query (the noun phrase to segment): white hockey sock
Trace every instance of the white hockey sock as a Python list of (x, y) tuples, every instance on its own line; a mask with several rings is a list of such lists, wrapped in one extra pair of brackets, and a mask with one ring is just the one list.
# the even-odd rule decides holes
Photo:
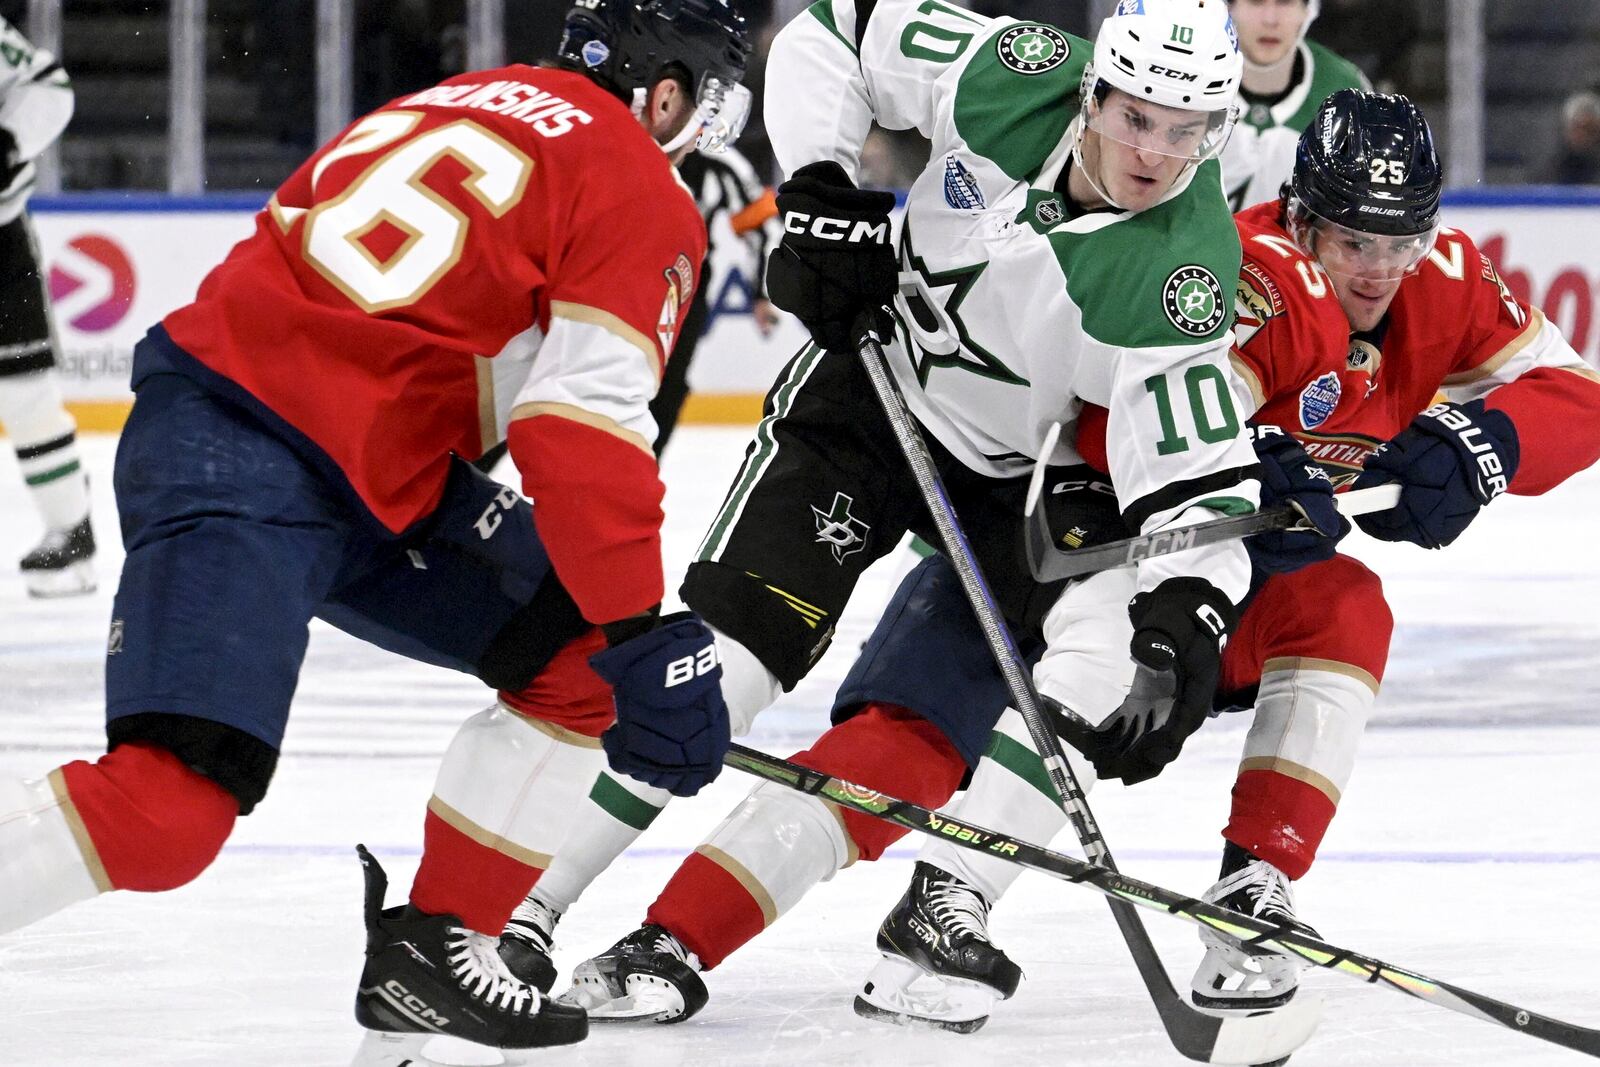
[(671, 799), (672, 793), (609, 771), (599, 772), (586, 799), (565, 810), (573, 813), (567, 823), (567, 836), (533, 891), (533, 896), (558, 911), (565, 911), (608, 866), (644, 831)]
[(0, 935), (19, 929), (77, 902), (91, 898), (111, 888), (103, 872), (91, 871), (76, 837), (83, 829), (65, 799), (67, 793), (58, 772), (34, 781), (0, 780)]
[(768, 926), (793, 906), (818, 882), (830, 879), (835, 872), (856, 859), (855, 849), (837, 812), (821, 800), (773, 783), (761, 783), (718, 825), (696, 851), (731, 874), (756, 901)]
[[(1007, 709), (990, 738), (990, 743), (967, 790), (950, 812), (960, 820), (997, 830), (1035, 844), (1046, 845), (1068, 823), (1045, 773), (1043, 762), (1032, 747), (1025, 723), (1018, 711)], [(1023, 869), (1016, 864), (952, 844), (941, 838), (929, 838), (918, 857), (958, 877), (981, 891), (991, 903), (998, 901)], [(1065, 751), (1086, 793), (1096, 779), (1091, 766), (1068, 746)]]
[(0, 419), (16, 451), (23, 477), (47, 530), (67, 530), (79, 522), (89, 513), (89, 497), (77, 446), (74, 421), (64, 407), (60, 390), (53, 373), (49, 371), (0, 377)]
[(439, 770), (429, 811), (474, 841), (536, 868), (545, 869), (566, 838), (569, 824), (563, 813), (572, 810), (590, 790), (605, 761), (598, 740), (523, 716), (499, 704), (467, 719), (453, 739)]

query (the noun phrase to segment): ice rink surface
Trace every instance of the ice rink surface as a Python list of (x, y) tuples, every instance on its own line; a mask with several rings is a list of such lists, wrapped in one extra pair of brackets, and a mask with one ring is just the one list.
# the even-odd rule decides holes
[[(1331, 941), (1556, 1017), (1600, 1027), (1600, 555), (1595, 551), (1600, 479), (1592, 470), (1542, 500), (1500, 499), (1453, 548), (1440, 554), (1353, 537), (1348, 544), (1384, 576), (1398, 624), (1386, 687), (1320, 862), (1298, 888), (1300, 913)], [(436, 761), (458, 722), (488, 702), (473, 680), (391, 657), (317, 625), (273, 792), (199, 881), (173, 894), (104, 896), (0, 941), (0, 1063), (25, 1067), (316, 1067), (346, 1063), (361, 1036), (350, 1014), (363, 943), (356, 841), (368, 843), (389, 868), (393, 904), (408, 887)], [(1023, 986), (980, 1033), (966, 1037), (889, 1028), (856, 1018), (849, 1001), (874, 960), (872, 931), (904, 888), (916, 842), (906, 840), (885, 861), (848, 868), (708, 977), (712, 1002), (695, 1020), (669, 1028), (596, 1028), (586, 1044), (533, 1056), (531, 1063), (707, 1066), (754, 1063), (1151, 1065), (1184, 1063), (1169, 1047), (1101, 899), (1088, 891), (1027, 874), (994, 913), (993, 934), (1027, 972)], [(38, 534), (8, 448), (0, 454), (0, 773), (33, 777), (64, 761), (101, 752), (102, 653), (120, 554), (109, 485), (114, 438), (84, 439), (95, 490), (102, 589), (89, 599), (29, 602), (11, 567)], [(1130, 874), (1197, 895), (1213, 882), (1245, 717), (1212, 721), (1160, 779), (1133, 790), (1106, 786), (1090, 798), (1116, 856)], [(1293, 1065), (1536, 1065), (1580, 1062), (1578, 1055), (1321, 970), (1304, 983), (1326, 1000), (1326, 1020)], [(683, 856), (751, 785), (729, 771), (699, 798), (678, 802), (561, 922), (557, 962), (565, 971), (628, 931)], [(687, 427), (666, 458), (669, 572), (687, 561), (739, 461), (748, 430)], [(822, 729), (830, 694), (888, 592), (887, 572), (869, 575), (821, 667), (759, 722), (749, 742), (784, 756), (802, 747)], [(1200, 955), (1191, 927), (1153, 914), (1145, 919), (1180, 989)]]

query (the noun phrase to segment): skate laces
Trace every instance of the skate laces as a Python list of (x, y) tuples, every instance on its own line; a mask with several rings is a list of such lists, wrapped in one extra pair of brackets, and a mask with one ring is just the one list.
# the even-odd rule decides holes
[(452, 973), (471, 995), (495, 1008), (520, 1014), (532, 1014), (538, 1010), (540, 994), (533, 987), (517, 979), (506, 967), (497, 950), (497, 940), (463, 927), (450, 927), (454, 938), (446, 943), (447, 949), (453, 950), (448, 957)]
[(1256, 860), (1233, 876), (1243, 882), (1239, 888), (1250, 902), (1252, 915), (1259, 917), (1267, 913), (1277, 913), (1290, 922), (1295, 922), (1294, 905), (1288, 877), (1266, 860)]
[(956, 879), (936, 882), (930, 881), (928, 891), (930, 908), (941, 923), (956, 932), (987, 941), (986, 921), (988, 908), (987, 901), (976, 890)]
[(553, 930), (560, 918), (560, 913), (534, 897), (530, 896), (517, 906), (506, 925), (506, 933), (532, 943), (548, 955), (553, 947)]

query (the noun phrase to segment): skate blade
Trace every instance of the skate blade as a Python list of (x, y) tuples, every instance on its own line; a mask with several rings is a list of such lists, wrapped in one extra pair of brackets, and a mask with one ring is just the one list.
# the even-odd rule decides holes
[(634, 973), (619, 981), (613, 971), (604, 971), (587, 961), (574, 970), (571, 988), (557, 1000), (583, 1009), (592, 1022), (643, 1023), (669, 1023), (683, 1016), (685, 1007), (682, 995), (672, 983), (653, 975)]
[(415, 1034), (368, 1031), (351, 1062), (350, 1067), (524, 1067), (531, 1062), (532, 1050), (501, 1050), (456, 1039), (429, 1034)]
[(23, 572), (24, 583), (29, 596), (38, 599), (62, 598), (88, 594), (96, 591), (97, 583), (92, 563), (88, 561), (80, 561), (57, 570)]
[(929, 974), (901, 957), (885, 956), (874, 968), (852, 1005), (858, 1016), (899, 1025), (927, 1027), (965, 1034), (975, 1032), (986, 1023), (995, 1003), (1003, 998), (997, 990), (978, 982)]

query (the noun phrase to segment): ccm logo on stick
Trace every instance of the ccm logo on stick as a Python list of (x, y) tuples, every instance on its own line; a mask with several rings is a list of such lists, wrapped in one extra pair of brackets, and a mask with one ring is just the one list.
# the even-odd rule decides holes
[(784, 224), (787, 232), (797, 235), (808, 234), (822, 240), (856, 243), (889, 244), (889, 226), (887, 222), (872, 223), (867, 221), (854, 221), (811, 215), (800, 212), (790, 212), (785, 215)]
[(669, 663), (666, 671), (665, 688), (671, 688), (707, 674), (718, 666), (720, 661), (715, 643), (708, 645), (697, 654), (680, 658)]

